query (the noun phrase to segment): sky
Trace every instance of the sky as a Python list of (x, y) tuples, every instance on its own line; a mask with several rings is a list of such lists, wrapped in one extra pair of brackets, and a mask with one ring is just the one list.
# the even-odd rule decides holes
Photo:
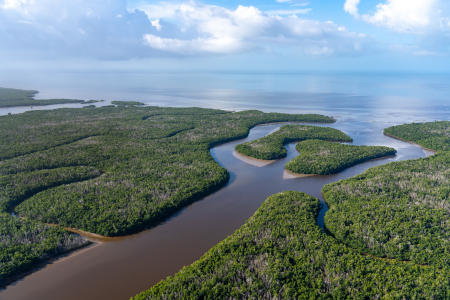
[(0, 0), (0, 65), (2, 69), (57, 68), (74, 70), (95, 69), (194, 71), (315, 71), (383, 71), (448, 72), (450, 68), (450, 1), (446, 0), (205, 0), (156, 1), (138, 0)]

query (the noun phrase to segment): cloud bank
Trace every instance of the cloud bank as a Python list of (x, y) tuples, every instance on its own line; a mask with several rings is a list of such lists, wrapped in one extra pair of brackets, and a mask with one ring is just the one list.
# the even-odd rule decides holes
[(128, 12), (125, 1), (103, 0), (66, 0), (62, 1), (52, 0), (5, 0), (0, 2), (0, 38), (2, 42), (0, 46), (0, 54), (28, 55), (38, 57), (68, 56), (73, 57), (91, 57), (111, 59), (119, 59), (128, 57), (130, 51), (137, 57), (147, 55), (148, 48), (143, 45), (142, 40), (143, 35), (154, 30), (145, 13), (138, 11)]
[(0, 0), (0, 56), (12, 56), (55, 57), (59, 56), (78, 57), (91, 57), (103, 59), (126, 59), (164, 55), (190, 56), (207, 55), (225, 55), (253, 51), (263, 51), (267, 52), (288, 51), (305, 55), (345, 55), (359, 53), (366, 47), (366, 37), (329, 21), (324, 23), (303, 17), (311, 10), (304, 6), (296, 9), (265, 12), (253, 6), (239, 6), (234, 9), (205, 4), (195, 1), (175, 2), (160, 2), (156, 4), (144, 4), (130, 9), (125, 0)]
[(277, 14), (273, 12), (265, 13), (254, 7), (238, 6), (234, 11), (221, 7), (191, 2), (190, 3), (176, 4), (163, 3), (156, 5), (149, 5), (138, 7), (146, 13), (150, 20), (158, 21), (161, 26), (158, 34), (146, 34), (144, 38), (147, 45), (152, 48), (182, 54), (194, 54), (205, 53), (226, 54), (258, 49), (272, 51), (282, 46), (292, 48), (307, 54), (315, 55), (352, 53), (361, 51), (365, 39), (363, 35), (354, 33), (332, 22), (321, 22), (297, 17), (298, 10), (293, 10), (290, 15), (287, 11)]
[(351, 15), (372, 24), (390, 29), (399, 32), (419, 34), (427, 33), (438, 30), (446, 30), (448, 18), (448, 5), (442, 0), (387, 0), (377, 4), (374, 13), (360, 14), (358, 7), (361, 0), (346, 0), (344, 6), (344, 10)]

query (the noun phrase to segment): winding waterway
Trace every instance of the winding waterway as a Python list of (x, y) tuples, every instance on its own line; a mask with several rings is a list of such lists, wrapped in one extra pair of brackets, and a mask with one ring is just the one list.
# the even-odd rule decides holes
[[(363, 121), (360, 114), (358, 118), (338, 118), (338, 122), (329, 126), (342, 130), (354, 138), (354, 144), (383, 145), (394, 147), (398, 152), (396, 156), (367, 162), (345, 170), (337, 175), (294, 178), (287, 176), (283, 169), (284, 164), (297, 155), (294, 144), (287, 145), (288, 156), (271, 164), (261, 167), (248, 164), (233, 154), (234, 147), (239, 143), (259, 138), (279, 128), (282, 124), (269, 124), (254, 127), (247, 138), (224, 144), (211, 149), (211, 153), (218, 163), (227, 169), (231, 175), (229, 183), (217, 192), (187, 207), (163, 223), (152, 229), (130, 236), (105, 242), (100, 242), (47, 265), (39, 270), (12, 284), (0, 292), (0, 299), (126, 299), (147, 288), (169, 275), (176, 273), (180, 268), (193, 262), (214, 245), (232, 233), (246, 221), (269, 195), (286, 190), (302, 191), (322, 199), (320, 192), (324, 184), (353, 176), (362, 172), (368, 168), (397, 160), (414, 159), (428, 155), (420, 147), (389, 138), (382, 134), (382, 128), (387, 127), (385, 123), (369, 118)], [(318, 219), (319, 225), (323, 225), (323, 217), (327, 209), (324, 204)]]

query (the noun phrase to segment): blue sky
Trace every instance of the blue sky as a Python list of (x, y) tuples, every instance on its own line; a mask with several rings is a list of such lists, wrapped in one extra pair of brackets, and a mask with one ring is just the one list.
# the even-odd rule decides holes
[(313, 71), (341, 70), (346, 71), (391, 71), (446, 72), (450, 66), (450, 5), (448, 0), (268, 0), (261, 1), (239, 0), (179, 0), (173, 1), (125, 0), (0, 0), (0, 57), (3, 68), (39, 68), (46, 67), (76, 69), (89, 68), (93, 69), (112, 68), (146, 70), (220, 70)]

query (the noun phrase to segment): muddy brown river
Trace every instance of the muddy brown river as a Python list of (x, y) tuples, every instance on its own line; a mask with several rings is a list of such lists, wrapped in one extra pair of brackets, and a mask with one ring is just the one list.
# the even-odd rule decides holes
[[(249, 136), (245, 139), (224, 144), (211, 149), (211, 153), (218, 163), (227, 169), (232, 175), (228, 184), (217, 192), (190, 205), (161, 224), (151, 229), (138, 234), (107, 242), (101, 242), (56, 260), (0, 291), (0, 299), (46, 299), (86, 300), (93, 299), (127, 299), (193, 262), (214, 245), (232, 233), (246, 221), (269, 195), (286, 190), (298, 190), (319, 198), (321, 189), (325, 184), (356, 175), (371, 167), (393, 161), (423, 157), (428, 154), (419, 147), (383, 136), (382, 129), (386, 124), (348, 120), (338, 122), (329, 126), (342, 130), (354, 138), (354, 144), (383, 145), (394, 147), (398, 150), (397, 156), (370, 161), (348, 169), (336, 175), (293, 178), (284, 173), (283, 165), (297, 155), (294, 144), (287, 145), (288, 151), (287, 157), (268, 165), (258, 167), (243, 161), (232, 152), (236, 144), (261, 137), (280, 127), (280, 123), (257, 126), (251, 130)], [(323, 218), (327, 208), (324, 204), (317, 222), (323, 226)]]

